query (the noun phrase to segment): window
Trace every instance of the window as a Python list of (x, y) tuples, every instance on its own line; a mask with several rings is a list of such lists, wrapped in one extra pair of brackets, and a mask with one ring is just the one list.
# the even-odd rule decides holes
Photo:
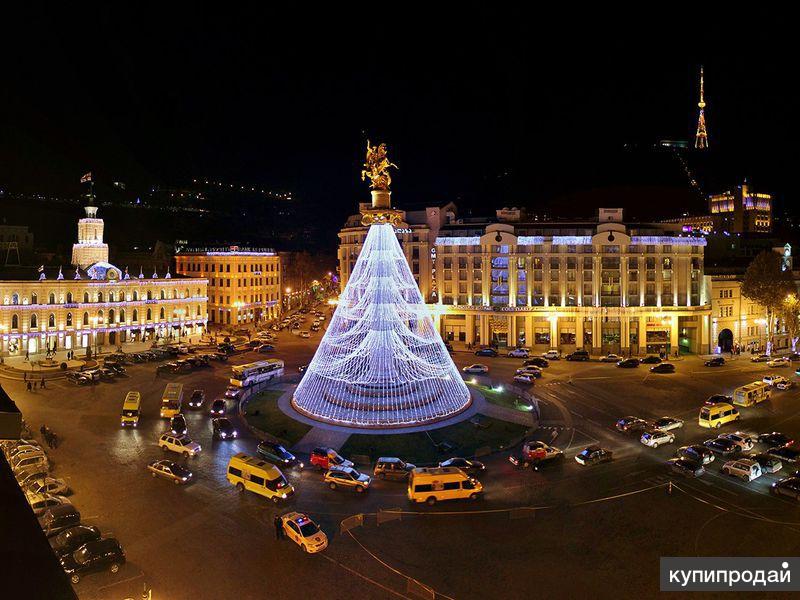
[(160, 292), (160, 299), (163, 300), (165, 299), (165, 293), (164, 289), (161, 289)]
[(108, 323), (113, 325), (114, 321), (115, 314), (113, 309), (110, 309), (108, 315)]
[(73, 302), (73, 296), (71, 292), (68, 292), (66, 297), (66, 301), (68, 304), (72, 304)]
[(66, 318), (66, 325), (67, 327), (71, 327), (73, 325), (72, 314), (73, 313), (67, 313)]
[(125, 321), (125, 311), (126, 310), (122, 309), (120, 311), (119, 321), (122, 323), (126, 322)]
[(150, 308), (148, 308), (146, 314), (146, 320), (148, 321), (152, 320), (152, 312)]
[(14, 305), (18, 305), (19, 303), (19, 295), (18, 293), (14, 293), (11, 297), (11, 304)]
[(52, 305), (53, 304), (55, 304), (55, 295), (52, 291), (49, 295), (48, 299), (48, 303)]
[(132, 315), (132, 321), (134, 322), (138, 322), (138, 310), (136, 309), (134, 309)]
[(31, 295), (31, 299), (30, 304), (34, 305), (37, 304), (38, 304), (38, 297), (36, 293), (32, 293)]
[(11, 326), (12, 330), (16, 330), (19, 329), (19, 318), (17, 314), (13, 314), (15, 315), (12, 315), (12, 322)]
[(159, 316), (161, 320), (164, 320), (165, 318), (165, 311), (163, 307), (160, 310), (160, 314)]
[(243, 472), (239, 469), (234, 467), (229, 467), (228, 472), (228, 473), (237, 477), (241, 477)]
[(48, 318), (48, 327), (50, 328), (54, 328), (55, 326), (55, 314), (51, 313)]
[(30, 327), (31, 329), (39, 327), (38, 326), (37, 317), (34, 313), (30, 318)]
[(98, 292), (97, 297), (97, 301), (98, 303), (102, 303), (104, 301), (104, 297), (102, 292)]
[(83, 322), (83, 326), (88, 326), (89, 324), (89, 316), (88, 312), (84, 312), (82, 322)]
[(138, 301), (138, 291), (133, 291), (133, 295), (132, 297), (133, 301)]

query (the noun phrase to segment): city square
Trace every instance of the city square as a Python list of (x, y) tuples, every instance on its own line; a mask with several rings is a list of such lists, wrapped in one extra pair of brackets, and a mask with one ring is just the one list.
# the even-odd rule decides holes
[[(108, 8), (84, 19), (45, 8), (30, 9), (41, 45), (11, 44), (0, 144), (0, 566), (0, 597), (35, 599), (328, 598), (453, 600), (487, 598), (637, 598), (658, 593), (797, 592), (800, 545), (800, 267), (793, 263), (800, 216), (793, 202), (787, 92), (764, 85), (777, 67), (762, 45), (725, 49), (722, 26), (704, 43), (662, 25), (599, 33), (593, 25), (537, 35), (513, 9), (465, 7), (474, 29), (460, 28), (442, 6), (394, 40), (395, 21), (351, 9), (369, 25), (332, 28), (326, 19), (292, 10), (164, 11), (157, 21)], [(756, 97), (734, 91), (742, 84), (767, 90), (772, 112), (757, 115)], [(568, 37), (571, 48), (550, 55)]]

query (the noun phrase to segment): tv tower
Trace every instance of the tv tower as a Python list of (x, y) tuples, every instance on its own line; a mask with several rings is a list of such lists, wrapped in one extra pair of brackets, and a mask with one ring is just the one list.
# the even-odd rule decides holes
[(708, 149), (708, 138), (705, 121), (704, 110), (706, 104), (704, 100), (704, 73), (702, 65), (700, 68), (700, 98), (698, 103), (699, 111), (698, 121), (695, 139), (695, 149)]

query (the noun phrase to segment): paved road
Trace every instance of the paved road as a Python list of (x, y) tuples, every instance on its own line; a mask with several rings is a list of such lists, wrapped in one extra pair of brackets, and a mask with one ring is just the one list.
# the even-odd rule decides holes
[[(130, 366), (127, 378), (80, 389), (61, 381), (34, 395), (13, 382), (7, 386), (33, 427), (45, 422), (62, 437), (62, 445), (52, 453), (57, 476), (66, 478), (77, 491), (73, 500), (87, 520), (121, 540), (130, 562), (117, 575), (97, 574), (75, 586), (81, 598), (121, 598), (138, 593), (146, 580), (159, 598), (291, 598), (305, 595), (323, 598), (368, 598), (411, 597), (407, 576), (425, 584), (445, 598), (487, 598), (572, 597), (624, 587), (634, 595), (657, 590), (659, 555), (797, 555), (800, 514), (797, 505), (769, 496), (768, 485), (778, 477), (770, 474), (748, 485), (718, 474), (719, 460), (702, 480), (679, 481), (671, 496), (664, 491), (667, 477), (663, 464), (675, 448), (650, 449), (613, 431), (613, 422), (628, 414), (649, 417), (672, 415), (688, 419), (676, 444), (702, 441), (712, 435), (696, 426), (697, 407), (712, 393), (727, 393), (768, 370), (742, 358), (720, 369), (705, 369), (696, 358), (679, 361), (675, 375), (654, 375), (644, 368), (623, 371), (607, 364), (553, 362), (532, 390), (543, 402), (543, 420), (561, 426), (536, 433), (564, 448), (568, 457), (561, 466), (539, 472), (515, 471), (501, 454), (487, 459), (486, 498), (476, 503), (415, 507), (406, 502), (403, 484), (380, 481), (365, 495), (328, 490), (317, 472), (287, 473), (298, 492), (290, 506), (314, 515), (331, 538), (331, 546), (321, 556), (306, 556), (288, 542), (276, 542), (271, 522), (278, 509), (254, 494), (239, 495), (224, 478), (228, 458), (237, 451), (254, 452), (255, 441), (246, 433), (234, 442), (212, 442), (209, 417), (202, 412), (186, 412), (191, 436), (203, 445), (202, 456), (187, 461), (196, 474), (196, 482), (183, 488), (149, 477), (144, 464), (163, 455), (154, 443), (166, 423), (157, 417), (161, 392), (169, 380), (183, 381), (187, 392), (202, 387), (210, 399), (223, 392), (232, 362), (182, 376), (155, 377), (153, 364)], [(779, 430), (800, 436), (799, 391), (777, 392), (769, 404), (746, 410), (739, 428), (752, 432)], [(282, 332), (277, 345), (289, 373), (310, 360), (317, 340), (303, 340)], [(119, 414), (124, 394), (130, 389), (138, 389), (144, 395), (141, 427), (136, 430), (120, 430)], [(597, 441), (615, 451), (614, 463), (583, 468), (571, 459), (583, 446)], [(456, 364), (489, 363), (492, 377), (508, 382), (520, 360), (480, 358), (457, 352)], [(340, 535), (339, 521), (358, 512), (365, 514), (365, 526)], [(394, 506), (407, 511), (399, 520), (376, 525), (376, 513)], [(243, 355), (234, 362), (252, 361), (255, 355)], [(512, 509), (527, 506), (540, 507), (537, 511)]]

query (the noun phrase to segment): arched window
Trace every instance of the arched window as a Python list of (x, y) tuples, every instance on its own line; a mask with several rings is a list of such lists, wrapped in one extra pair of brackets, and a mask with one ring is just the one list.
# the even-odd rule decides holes
[(89, 296), (88, 292), (85, 292), (83, 298), (83, 302), (85, 303), (89, 303)]
[(48, 299), (48, 303), (52, 305), (53, 304), (55, 304), (55, 295), (52, 291), (49, 295)]
[(29, 302), (33, 305), (38, 304), (38, 297), (36, 293), (32, 293), (31, 296), (31, 302)]
[(110, 309), (108, 313), (108, 323), (110, 324), (114, 324), (114, 315), (115, 317), (114, 309)]
[(199, 288), (197, 288), (196, 293), (196, 297), (200, 297), (201, 295), (201, 289)]
[(104, 311), (102, 310), (98, 310), (97, 317), (97, 323), (100, 324), (104, 323)]
[(189, 298), (190, 296), (190, 292), (188, 288), (184, 291), (185, 295), (184, 298)]
[(72, 304), (73, 302), (73, 296), (72, 292), (68, 292), (66, 297), (66, 301), (68, 304)]
[(165, 311), (163, 307), (160, 310), (160, 320), (164, 320), (165, 318)]
[(82, 322), (83, 320), (83, 326), (88, 326), (89, 324), (89, 316), (88, 312), (84, 312)]
[(132, 295), (133, 301), (138, 301), (138, 291), (133, 291), (133, 297)]
[(12, 317), (11, 329), (14, 330), (18, 330), (19, 328), (19, 318), (17, 314), (13, 314)]
[(51, 328), (55, 328), (55, 314), (51, 313), (48, 318), (48, 327)]
[(166, 298), (165, 290), (162, 288), (160, 291), (160, 299), (163, 300)]
[(104, 302), (103, 292), (98, 292), (97, 297), (97, 302), (100, 303)]
[(37, 316), (33, 313), (30, 318), (30, 327), (31, 329), (36, 328), (38, 327)]
[(138, 322), (138, 310), (134, 308), (132, 316), (132, 321), (134, 322)]
[(150, 308), (148, 308), (147, 311), (146, 315), (146, 319), (147, 321), (151, 321), (152, 319), (152, 313)]
[(196, 311), (196, 315), (199, 316), (201, 315), (201, 309), (200, 305), (197, 305)]
[(68, 312), (66, 316), (66, 326), (68, 327), (72, 327), (73, 325), (73, 320), (72, 313)]
[(124, 324), (125, 322), (125, 311), (124, 309), (120, 309), (119, 322)]
[(152, 300), (152, 290), (147, 290), (147, 298), (148, 300)]
[(109, 293), (109, 302), (114, 302), (114, 292), (112, 291), (110, 292)]
[(18, 305), (19, 303), (19, 294), (15, 292), (15, 293), (12, 294), (11, 299), (11, 304), (14, 305)]

